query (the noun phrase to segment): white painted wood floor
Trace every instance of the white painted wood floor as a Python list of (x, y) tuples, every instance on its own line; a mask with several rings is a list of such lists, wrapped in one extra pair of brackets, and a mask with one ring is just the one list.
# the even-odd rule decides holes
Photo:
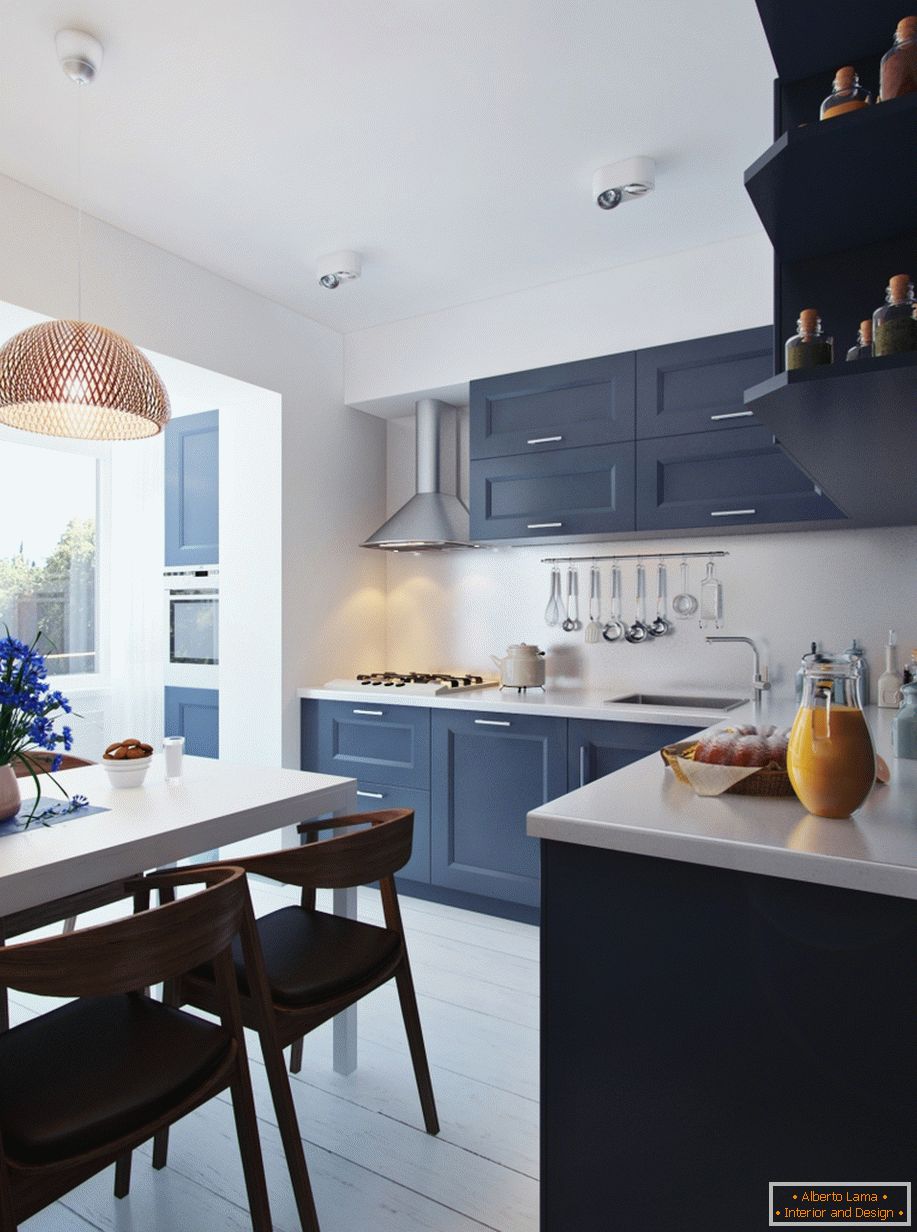
[[(330, 1023), (306, 1037), (302, 1072), (291, 1082), (323, 1232), (536, 1232), (538, 1221), (538, 933), (535, 927), (402, 897), (402, 907), (441, 1125), (437, 1138), (425, 1134), (393, 982), (359, 1003), (359, 1069), (347, 1079), (332, 1072)], [(113, 1169), (107, 1170), (21, 1226), (27, 1232), (245, 1232), (250, 1227), (230, 1105), (227, 1092), (180, 1122), (172, 1131), (168, 1168), (157, 1174), (149, 1165), (149, 1144), (135, 1158), (130, 1196), (120, 1201), (112, 1196)], [(281, 1232), (297, 1232), (299, 1226), (256, 1036), (249, 1035), (249, 1053), (274, 1225)], [(258, 915), (296, 900), (295, 891), (256, 880), (252, 888)], [(50, 1004), (15, 992), (11, 994), (11, 1021), (20, 1021)], [(360, 919), (382, 922), (378, 892), (359, 890)]]

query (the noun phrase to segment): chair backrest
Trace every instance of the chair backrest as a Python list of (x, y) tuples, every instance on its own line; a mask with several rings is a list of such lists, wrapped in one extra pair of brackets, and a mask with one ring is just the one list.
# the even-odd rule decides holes
[[(32, 769), (18, 757), (13, 760), (14, 771), (15, 777), (29, 777), (33, 772), (41, 774), (50, 773), (53, 762), (57, 755), (48, 751), (36, 750), (27, 750), (26, 755), (31, 763)], [(95, 763), (69, 754), (62, 754), (59, 770), (65, 770), (87, 766)]]
[(306, 823), (300, 830), (347, 829), (347, 833), (275, 852), (249, 857), (233, 858), (233, 862), (246, 870), (307, 889), (349, 887), (387, 878), (406, 864), (411, 855), (414, 815), (413, 810), (383, 810), (376, 812), (336, 818), (327, 822)]
[(111, 995), (147, 987), (188, 971), (226, 951), (238, 931), (249, 898), (243, 869), (239, 867), (227, 865), (193, 867), (125, 881), (125, 895), (146, 906), (150, 890), (205, 882), (205, 890), (112, 922), (44, 939), (0, 948), (0, 984), (39, 995), (70, 997)]

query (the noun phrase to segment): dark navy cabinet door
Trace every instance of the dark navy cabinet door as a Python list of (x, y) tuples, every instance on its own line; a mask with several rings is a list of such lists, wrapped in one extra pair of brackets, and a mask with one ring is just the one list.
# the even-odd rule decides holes
[(472, 461), (470, 471), (471, 538), (477, 540), (539, 538), (568, 535), (610, 533), (634, 529), (634, 444), (630, 442), (589, 448), (552, 450), (543, 454)]
[(385, 809), (411, 809), (414, 813), (412, 852), (409, 861), (396, 875), (396, 880), (400, 878), (426, 884), (430, 883), (430, 792), (362, 781), (357, 781), (358, 812), (372, 812)]
[(756, 424), (756, 419), (743, 404), (744, 390), (773, 375), (773, 328), (765, 327), (679, 342), (638, 351), (636, 355), (636, 436), (642, 438), (715, 430)]
[(164, 735), (169, 736), (185, 736), (185, 752), (190, 755), (214, 758), (219, 757), (219, 690), (166, 686), (164, 690)]
[(766, 523), (789, 523), (841, 518), (845, 516), (826, 497), (818, 493), (811, 481), (782, 450), (768, 430), (756, 427), (637, 441), (636, 530), (658, 530), (713, 527), (725, 528)]
[(165, 429), (165, 562), (167, 566), (194, 565), (219, 563), (219, 443), (218, 410), (172, 419)]
[(386, 704), (377, 698), (380, 690), (373, 690), (363, 702), (310, 702), (317, 710), (310, 712), (308, 700), (303, 702), (303, 749), (309, 737), (307, 731), (310, 713), (314, 716), (317, 736), (315, 769), (321, 772), (357, 778), (361, 782), (422, 789), (429, 788), (430, 762), (430, 712), (428, 708)]
[(473, 381), (470, 387), (470, 450), (472, 459), (502, 456), (634, 439), (634, 353), (627, 353), (591, 359)]
[(615, 771), (659, 750), (666, 745), (687, 739), (699, 728), (687, 726), (644, 724), (622, 721), (582, 720), (570, 720), (568, 726), (568, 776), (569, 790), (573, 790)]
[(432, 884), (535, 907), (539, 901), (539, 843), (526, 835), (526, 812), (566, 792), (566, 720), (557, 718), (439, 710), (433, 712), (433, 766), (431, 848)]

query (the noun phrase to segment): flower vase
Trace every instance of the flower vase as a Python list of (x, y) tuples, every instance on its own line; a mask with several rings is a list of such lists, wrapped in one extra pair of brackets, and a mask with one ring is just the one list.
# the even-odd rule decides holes
[(0, 821), (5, 821), (13, 817), (19, 812), (21, 805), (21, 795), (18, 779), (11, 764), (0, 765)]

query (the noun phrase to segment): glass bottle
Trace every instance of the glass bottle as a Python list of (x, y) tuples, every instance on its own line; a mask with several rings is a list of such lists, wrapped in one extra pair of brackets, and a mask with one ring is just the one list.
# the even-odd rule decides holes
[(859, 665), (846, 654), (813, 656), (805, 670), (803, 697), (791, 730), (787, 753), (787, 769), (794, 791), (810, 814), (828, 818), (846, 818), (864, 802), (875, 781), (876, 762), (870, 732), (858, 700)]
[(880, 97), (883, 102), (903, 96), (907, 94), (917, 92), (917, 15), (900, 19), (897, 26), (894, 45), (883, 57), (880, 64)]
[(906, 683), (902, 688), (903, 704), (892, 723), (891, 738), (894, 755), (899, 758), (917, 760), (917, 682)]
[(871, 103), (871, 94), (860, 86), (859, 79), (854, 67), (846, 66), (838, 69), (834, 78), (832, 92), (822, 103), (820, 109), (820, 119), (823, 120), (864, 108)]
[(873, 345), (875, 356), (885, 356), (917, 350), (917, 319), (915, 315), (914, 287), (908, 274), (898, 274), (890, 278), (886, 293), (886, 303), (873, 313)]
[(855, 361), (860, 359), (872, 357), (873, 353), (873, 341), (872, 318), (860, 322), (857, 340), (855, 345), (848, 349), (846, 357), (847, 361)]
[(808, 308), (801, 311), (797, 324), (797, 334), (787, 340), (785, 346), (786, 370), (793, 370), (833, 363), (833, 338), (823, 335), (822, 324), (817, 309)]

